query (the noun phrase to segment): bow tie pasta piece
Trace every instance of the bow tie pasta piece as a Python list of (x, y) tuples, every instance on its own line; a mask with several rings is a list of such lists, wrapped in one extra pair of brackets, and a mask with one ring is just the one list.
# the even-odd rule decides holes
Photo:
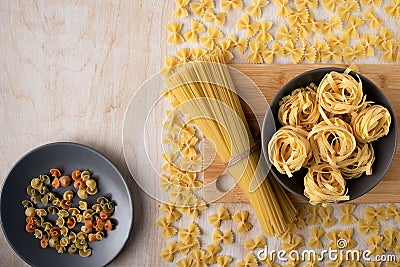
[(390, 40), (392, 40), (394, 39), (394, 35), (392, 31), (389, 28), (383, 27), (380, 30), (380, 35), (379, 33), (378, 39), (376, 43), (376, 46), (379, 50), (384, 51), (384, 49), (383, 44)]
[(350, 37), (351, 38), (359, 38), (359, 35), (358, 28), (364, 24), (364, 20), (356, 16), (352, 16), (348, 18), (347, 22), (349, 26), (343, 30), (343, 33)]
[(342, 22), (340, 18), (337, 14), (334, 14), (330, 19), (329, 21), (325, 23), (323, 27), (322, 32), (325, 36), (327, 36), (333, 31), (331, 30), (336, 30), (341, 31), (343, 27), (342, 24)]
[(208, 8), (205, 13), (204, 12), (203, 18), (205, 22), (212, 22), (216, 25), (220, 27), (223, 26), (226, 20), (226, 16), (225, 12), (217, 13), (215, 13), (213, 9), (209, 8)]
[(289, 29), (287, 28), (285, 24), (282, 24), (277, 30), (275, 34), (275, 39), (278, 40), (287, 41), (291, 41), (295, 44), (298, 39), (298, 34), (297, 30), (293, 28)]
[(329, 231), (326, 235), (331, 242), (328, 244), (328, 248), (330, 248), (332, 250), (338, 250), (338, 245), (337, 247), (340, 232), (340, 230), (336, 229), (332, 229), (334, 230)]
[(337, 219), (332, 215), (334, 210), (332, 206), (327, 206), (329, 207), (320, 207), (319, 210), (320, 213), (322, 218), (322, 223), (323, 227), (327, 228), (333, 226), (337, 221)]
[(228, 62), (234, 58), (234, 56), (231, 51), (229, 51), (231, 48), (231, 42), (229, 39), (225, 39), (221, 41), (220, 41), (216, 44), (217, 50), (218, 48), (218, 52), (222, 54), (225, 60), (225, 62)]
[(166, 219), (167, 223), (171, 223), (176, 221), (180, 219), (182, 215), (178, 210), (176, 210), (174, 205), (170, 204), (164, 204), (166, 203), (162, 204), (159, 207), (160, 210), (167, 213)]
[(312, 165), (309, 169), (304, 179), (305, 188), (304, 191), (304, 195), (309, 198), (309, 202), (313, 205), (320, 204), (324, 206), (344, 200), (348, 200), (349, 198), (346, 191), (346, 183), (341, 174), (339, 170), (335, 168), (328, 164), (320, 164), (318, 165)]
[(342, 249), (346, 249), (348, 250), (353, 249), (357, 246), (357, 242), (352, 238), (354, 233), (354, 229), (352, 228), (348, 228), (340, 231), (339, 235), (340, 239), (347, 241), (345, 242), (344, 242), (346, 246)]
[(268, 150), (269, 158), (271, 162), (277, 169), (280, 173), (285, 174), (292, 178), (294, 172), (299, 170), (305, 165), (306, 165), (311, 156), (311, 148), (310, 144), (306, 138), (307, 132), (299, 128), (290, 126), (284, 126), (277, 131), (273, 136), (270, 141), (268, 145)]
[(385, 252), (380, 245), (382, 243), (383, 239), (383, 237), (376, 234), (374, 234), (365, 238), (366, 241), (369, 246), (369, 250), (371, 253), (371, 254), (375, 256), (384, 254)]
[(177, 18), (183, 18), (188, 16), (189, 15), (187, 9), (188, 3), (189, 5), (190, 0), (174, 0), (176, 5), (176, 8), (173, 13), (173, 16)]
[(365, 207), (364, 214), (365, 219), (368, 221), (377, 220), (382, 222), (386, 220), (386, 211), (385, 207), (381, 205), (375, 209), (373, 207), (369, 206)]
[(391, 17), (396, 18), (400, 18), (400, 1), (398, 0), (392, 0), (390, 5), (388, 5), (383, 8), (386, 14)]
[(200, 40), (201, 44), (206, 48), (210, 50), (212, 50), (213, 49), (215, 44), (214, 41), (216, 39), (224, 38), (222, 33), (219, 29), (215, 27), (209, 26), (207, 29), (207, 36), (201, 37)]
[(284, 43), (283, 48), (285, 55), (291, 55), (291, 57), (292, 63), (296, 64), (300, 62), (303, 58), (304, 51), (304, 47), (298, 46), (299, 47), (295, 47), (293, 42), (290, 40)]
[(379, 225), (378, 221), (374, 220), (370, 221), (364, 220), (359, 220), (357, 225), (358, 227), (359, 232), (364, 235), (368, 233), (369, 232), (372, 234), (378, 234), (380, 228)]
[(197, 238), (192, 237), (186, 240), (184, 240), (180, 239), (178, 243), (178, 249), (182, 254), (186, 255), (191, 251), (195, 250), (200, 249), (200, 243), (198, 238)]
[(356, 206), (353, 204), (344, 204), (339, 207), (339, 209), (343, 215), (340, 220), (340, 223), (345, 225), (349, 225), (354, 223), (355, 221), (356, 223), (356, 219), (352, 214)]
[(192, 263), (192, 259), (188, 258), (182, 258), (184, 259), (180, 259), (176, 264), (177, 267), (190, 267)]
[(388, 110), (382, 106), (378, 105), (374, 105), (366, 108), (356, 115), (352, 121), (352, 125), (354, 133), (356, 139), (362, 142), (371, 142), (376, 140), (388, 134), (391, 122), (391, 118), (390, 114)]
[(360, 37), (361, 42), (365, 49), (365, 52), (366, 56), (370, 57), (375, 55), (374, 47), (378, 39), (378, 36), (371, 34), (362, 34)]
[(215, 227), (220, 227), (221, 223), (221, 221), (225, 220), (229, 220), (231, 219), (229, 211), (224, 208), (225, 207), (220, 207), (217, 212), (217, 214), (208, 216), (208, 221)]
[(231, 42), (231, 48), (235, 48), (239, 53), (244, 54), (247, 49), (248, 45), (248, 39), (246, 38), (240, 38), (238, 39), (234, 34), (230, 34), (228, 37), (228, 38)]
[(363, 15), (363, 19), (370, 22), (370, 28), (373, 30), (377, 29), (382, 25), (383, 21), (375, 12), (373, 8), (371, 7), (365, 11)]
[(336, 4), (343, 4), (344, 2), (344, 0), (321, 0), (321, 3), (325, 10), (331, 13), (333, 13)]
[(273, 42), (273, 43), (270, 50), (268, 47), (265, 48), (261, 54), (266, 64), (267, 63), (272, 63), (273, 59), (274, 61), (275, 56), (282, 56), (284, 55), (284, 51), (282, 46), (277, 42)]
[(276, 11), (276, 16), (279, 17), (286, 17), (290, 15), (293, 11), (289, 6), (288, 4), (288, 0), (272, 0), (273, 4), (277, 6), (278, 8), (277, 13)]
[(167, 248), (167, 249), (161, 251), (160, 257), (164, 259), (165, 261), (169, 262), (173, 262), (174, 258), (174, 254), (178, 251), (177, 248), (177, 244), (174, 242), (169, 242)]
[(232, 261), (232, 258), (228, 256), (224, 255), (220, 255), (222, 256), (217, 256), (216, 263), (217, 261), (218, 267), (225, 267), (229, 265)]
[(237, 212), (233, 217), (233, 220), (237, 222), (238, 222), (237, 231), (240, 232), (245, 232), (249, 231), (252, 227), (252, 224), (247, 221), (249, 214), (249, 212), (247, 211)]
[(245, 258), (235, 263), (235, 266), (238, 267), (257, 267), (258, 265), (258, 261), (254, 254), (250, 253), (245, 257)]
[(343, 49), (343, 58), (346, 64), (357, 58), (361, 59), (365, 58), (366, 54), (365, 53), (365, 47), (360, 43), (355, 43), (357, 44), (353, 47), (347, 47)]
[(396, 246), (396, 237), (397, 237), (399, 233), (397, 229), (385, 229), (383, 233), (384, 238), (382, 243), (382, 247), (387, 250), (394, 250)]
[(258, 64), (263, 63), (263, 59), (262, 54), (263, 52), (266, 48), (264, 44), (260, 42), (256, 41), (253, 41), (252, 43), (251, 41), (249, 47), (250, 45), (251, 53), (247, 56), (247, 60), (251, 63)]
[(315, 63), (316, 59), (316, 53), (317, 53), (315, 48), (311, 43), (306, 40), (303, 40), (304, 55), (304, 59), (310, 63)]
[(220, 245), (222, 242), (226, 245), (229, 245), (233, 243), (234, 239), (233, 233), (230, 229), (224, 232), (224, 233), (219, 230), (220, 229), (215, 229), (212, 235), (212, 239), (214, 244), (216, 245)]
[(295, 0), (295, 2), (296, 8), (300, 10), (305, 8), (316, 9), (318, 5), (318, 0)]
[(326, 41), (322, 39), (318, 38), (314, 39), (314, 45), (316, 52), (316, 61), (318, 62), (322, 60), (324, 58), (328, 58), (330, 55), (330, 47)]
[(381, 58), (382, 61), (387, 62), (395, 62), (397, 58), (395, 51), (397, 46), (398, 46), (395, 40), (389, 40), (382, 43), (381, 47), (384, 52), (384, 53)]
[(196, 20), (192, 20), (191, 23), (191, 29), (185, 32), (184, 35), (185, 39), (191, 42), (192, 42), (196, 43), (198, 40), (198, 34), (202, 33), (206, 31), (205, 26), (200, 22)]
[(253, 4), (246, 7), (246, 12), (251, 16), (255, 18), (260, 18), (262, 14), (262, 8), (268, 5), (269, 1), (265, 0), (253, 0)]
[(373, 4), (376, 7), (380, 7), (382, 3), (382, 0), (360, 0), (360, 5), (364, 6)]
[(348, 46), (349, 42), (350, 41), (348, 36), (344, 34), (342, 34), (339, 36), (338, 36), (334, 34), (329, 34), (327, 37), (327, 43), (329, 46), (330, 47), (339, 47), (342, 49), (343, 49)]
[(347, 0), (349, 1), (345, 1), (345, 4), (336, 8), (337, 13), (341, 19), (346, 20), (346, 21), (349, 19), (351, 12), (359, 12), (360, 10), (360, 8), (358, 2), (355, 0)]
[(219, 253), (223, 250), (222, 249), (220, 246), (213, 244), (209, 244), (211, 245), (207, 245), (207, 251), (204, 257), (205, 262), (208, 264), (216, 264), (217, 262), (217, 255), (215, 255)]
[(180, 59), (180, 64), (184, 64), (185, 63), (190, 62), (191, 54), (191, 53), (190, 49), (186, 48), (180, 48), (176, 53), (176, 57)]
[(266, 246), (266, 242), (265, 238), (261, 235), (259, 235), (253, 240), (246, 240), (245, 245), (245, 249), (249, 251), (252, 251), (256, 249), (257, 248), (264, 248)]
[(194, 60), (198, 60), (207, 53), (207, 50), (200, 47), (195, 47), (190, 49)]
[(201, 234), (199, 226), (194, 222), (191, 222), (188, 227), (187, 229), (180, 229), (178, 233), (179, 238), (185, 241), (189, 240), (191, 238), (196, 238), (200, 237)]
[(206, 9), (211, 8), (211, 9), (214, 8), (214, 1), (212, 0), (200, 0), (200, 2), (194, 2), (190, 3), (190, 7), (193, 13), (199, 17), (202, 17)]
[(310, 239), (308, 243), (307, 244), (308, 247), (313, 248), (322, 248), (323, 245), (320, 239), (325, 233), (325, 232), (322, 228), (318, 227), (316, 228), (312, 228), (310, 231)]
[(192, 266), (206, 267), (207, 265), (204, 261), (205, 251), (200, 249), (198, 249), (191, 251), (189, 254), (189, 258), (193, 259), (192, 260)]
[(243, 15), (236, 23), (236, 25), (235, 27), (240, 30), (245, 30), (247, 38), (251, 38), (252, 37), (258, 32), (259, 28), (259, 24), (257, 23), (251, 23), (250, 21), (250, 17), (246, 14), (247, 15)]
[(171, 34), (168, 38), (168, 43), (176, 45), (182, 43), (184, 40), (181, 34), (179, 34), (182, 28), (182, 23), (178, 22), (172, 22), (168, 24), (167, 23), (166, 30)]
[(290, 28), (294, 28), (297, 29), (305, 24), (307, 24), (309, 20), (310, 13), (309, 13), (307, 8), (302, 9), (298, 10), (292, 12), (291, 14), (286, 17), (286, 19), (290, 26)]
[(386, 219), (388, 219), (395, 218), (396, 222), (400, 224), (400, 207), (398, 210), (396, 207), (394, 203), (390, 203), (387, 207), (386, 212)]
[(162, 228), (162, 237), (165, 238), (171, 237), (175, 235), (178, 232), (177, 229), (171, 226), (170, 227), (170, 223), (168, 223), (167, 217), (161, 217), (157, 222), (157, 226), (161, 228)]
[(303, 238), (295, 234), (290, 234), (290, 236), (282, 245), (282, 249), (288, 253), (291, 251), (304, 246), (305, 245), (304, 242)]
[(264, 44), (271, 42), (273, 40), (273, 36), (267, 31), (270, 30), (273, 24), (272, 22), (267, 21), (263, 21), (259, 23), (259, 26), (260, 32), (256, 37), (256, 41), (260, 42)]
[(221, 0), (220, 5), (221, 9), (225, 12), (229, 11), (231, 9), (241, 10), (243, 6), (243, 1), (241, 0)]

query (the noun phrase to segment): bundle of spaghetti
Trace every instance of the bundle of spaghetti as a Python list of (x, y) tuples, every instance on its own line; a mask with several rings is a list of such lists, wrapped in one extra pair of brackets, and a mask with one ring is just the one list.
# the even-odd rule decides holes
[(381, 105), (374, 105), (366, 108), (362, 110), (355, 116), (351, 123), (356, 139), (361, 142), (371, 142), (376, 140), (388, 134), (391, 121), (391, 117), (389, 111)]
[(344, 179), (352, 179), (360, 177), (365, 171), (365, 175), (372, 175), (372, 166), (375, 159), (372, 144), (364, 143), (357, 143), (356, 148), (350, 156), (350, 157), (344, 160), (339, 163), (339, 169)]
[(342, 176), (341, 172), (338, 169), (331, 166), (328, 164), (325, 163), (321, 164), (316, 164), (311, 166), (308, 171), (304, 179), (305, 186), (304, 195), (309, 198), (309, 202), (313, 205), (320, 204), (325, 207), (329, 204), (333, 203), (337, 203), (344, 200), (349, 200), (346, 190), (346, 182)]
[(179, 108), (189, 115), (206, 137), (214, 141), (217, 153), (222, 160), (226, 162), (230, 173), (240, 186), (252, 205), (262, 228), (267, 236), (276, 236), (285, 232), (296, 217), (297, 211), (283, 190), (277, 182), (267, 176), (267, 167), (265, 161), (260, 160), (260, 149), (256, 144), (251, 134), (232, 80), (228, 68), (225, 64), (223, 54), (217, 50), (204, 56), (200, 60), (177, 66), (164, 77), (169, 90), (179, 103)]
[(311, 147), (309, 142), (307, 139), (307, 132), (302, 129), (298, 127), (288, 126), (284, 126), (277, 131), (272, 137), (268, 145), (268, 152), (270, 161), (276, 168), (280, 173), (288, 175), (288, 177), (292, 177), (294, 175), (292, 173), (297, 171), (307, 164), (308, 161), (311, 157)]
[(348, 69), (343, 73), (339, 73), (334, 71), (327, 73), (319, 85), (317, 90), (317, 94), (318, 102), (323, 109), (320, 109), (321, 115), (324, 116), (324, 110), (329, 112), (335, 114), (342, 114), (349, 113), (356, 110), (360, 108), (365, 100), (365, 97), (363, 96), (362, 83), (360, 79), (358, 83), (349, 73), (351, 71)]
[(312, 152), (316, 163), (327, 162), (334, 167), (338, 167), (340, 162), (350, 157), (356, 147), (356, 141), (354, 135), (353, 135), (351, 126), (339, 118), (332, 118), (327, 121), (323, 121), (314, 126), (312, 130), (308, 134), (308, 138), (310, 141)]
[(316, 94), (316, 87), (314, 83), (304, 88), (300, 88), (293, 91), (290, 95), (283, 97), (279, 104), (278, 118), (282, 125), (286, 125), (299, 126), (307, 131), (311, 130), (314, 125), (319, 122), (320, 116)]

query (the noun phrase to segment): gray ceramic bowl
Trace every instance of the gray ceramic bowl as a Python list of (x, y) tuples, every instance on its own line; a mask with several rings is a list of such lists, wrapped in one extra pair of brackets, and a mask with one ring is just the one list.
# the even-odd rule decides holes
[[(389, 110), (392, 118), (389, 134), (372, 143), (375, 153), (375, 161), (373, 165), (373, 174), (370, 176), (363, 175), (357, 179), (347, 180), (348, 193), (351, 201), (365, 194), (377, 185), (381, 181), (388, 170), (392, 162), (396, 152), (398, 134), (395, 114), (388, 100), (382, 91), (371, 81), (362, 75), (358, 74), (363, 84), (363, 92), (367, 95), (367, 99), (383, 106)], [(307, 86), (311, 83), (318, 85), (325, 75), (332, 71), (344, 72), (344, 69), (340, 68), (327, 67), (312, 70), (299, 75), (288, 82), (276, 95), (272, 101), (264, 119), (262, 130), (262, 145), (264, 154), (268, 164), (271, 165), (271, 172), (283, 187), (300, 198), (308, 200), (304, 195), (304, 177), (307, 171), (305, 168), (295, 172), (291, 178), (283, 174), (279, 173), (269, 160), (268, 153), (268, 144), (276, 129), (282, 127), (278, 119), (279, 101), (294, 90), (298, 88)], [(357, 79), (356, 73), (352, 72), (350, 74)], [(276, 127), (269, 127), (274, 124)]]
[[(98, 152), (88, 147), (73, 143), (52, 143), (37, 148), (24, 155), (14, 166), (8, 175), (2, 187), (0, 207), (1, 221), (4, 234), (13, 249), (24, 261), (33, 266), (55, 266), (59, 267), (66, 266), (104, 266), (113, 260), (122, 249), (130, 234), (133, 218), (133, 208), (129, 189), (122, 176), (113, 164), (106, 158)], [(99, 242), (90, 242), (89, 245), (92, 249), (92, 255), (86, 258), (66, 253), (58, 254), (56, 250), (51, 248), (41, 249), (40, 240), (35, 238), (33, 234), (25, 231), (25, 214), (21, 201), (28, 198), (26, 191), (31, 179), (49, 171), (50, 168), (57, 168), (69, 174), (76, 169), (85, 169), (90, 171), (97, 182), (99, 191), (97, 194), (86, 199), (89, 204), (94, 204), (97, 198), (104, 195), (116, 202), (115, 211), (111, 218), (115, 219), (116, 225), (114, 230), (108, 232), (107, 237)], [(73, 207), (77, 205), (78, 199), (76, 196), (73, 200)], [(55, 191), (59, 194), (67, 190), (60, 188)]]

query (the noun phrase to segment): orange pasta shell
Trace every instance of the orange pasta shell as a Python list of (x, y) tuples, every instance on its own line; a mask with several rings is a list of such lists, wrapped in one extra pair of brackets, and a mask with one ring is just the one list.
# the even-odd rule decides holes
[(81, 172), (80, 170), (77, 170), (73, 171), (71, 175), (73, 180), (80, 180), (81, 178)]
[(61, 173), (59, 169), (50, 169), (50, 172), (53, 177), (57, 177), (61, 176)]
[(42, 248), (46, 248), (48, 245), (48, 239), (47, 238), (43, 238), (42, 240), (41, 238), (40, 244)]
[(36, 228), (36, 224), (32, 223), (28, 223), (26, 226), (26, 231), (29, 232), (34, 232)]
[(59, 180), (56, 176), (53, 180), (52, 184), (54, 188), (57, 188), (55, 189), (59, 188), (60, 184)]
[(68, 176), (61, 176), (63, 177), (59, 178), (60, 186), (62, 187), (66, 187), (70, 185), (71, 183), (71, 178)]

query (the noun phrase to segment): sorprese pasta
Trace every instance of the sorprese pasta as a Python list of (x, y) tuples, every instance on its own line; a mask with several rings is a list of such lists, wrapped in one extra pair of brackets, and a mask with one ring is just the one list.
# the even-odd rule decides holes
[[(56, 249), (58, 253), (63, 253), (78, 254), (83, 257), (87, 257), (91, 255), (92, 251), (88, 243), (102, 240), (106, 232), (111, 231), (114, 227), (114, 223), (109, 219), (114, 211), (114, 203), (106, 197), (101, 197), (97, 199), (96, 203), (90, 206), (86, 201), (80, 201), (77, 207), (72, 207), (72, 200), (76, 195), (81, 199), (97, 193), (97, 183), (91, 176), (91, 172), (77, 170), (73, 171), (71, 177), (67, 175), (61, 176), (61, 172), (57, 169), (51, 169), (50, 171), (53, 181), (45, 174), (31, 180), (30, 184), (27, 188), (27, 192), (30, 196), (30, 200), (23, 200), (21, 204), (25, 207), (26, 223), (25, 231), (34, 233), (35, 237), (40, 240), (40, 247), (45, 248), (50, 247)], [(55, 188), (72, 186), (72, 181), (74, 181), (73, 186), (78, 189), (76, 193), (71, 190), (65, 191), (62, 196), (58, 196), (57, 193), (51, 191), (51, 186)], [(47, 215), (58, 216), (55, 223), (50, 222)], [(79, 232), (73, 229), (79, 226)], [(39, 203), (43, 208), (37, 208)]]
[[(366, 100), (361, 79), (357, 75), (357, 79), (350, 75), (351, 66), (342, 73), (335, 71), (330, 72), (325, 75), (318, 86), (311, 84), (305, 87), (296, 89), (286, 96), (279, 102), (278, 119), (283, 126), (272, 137), (268, 145), (268, 154), (270, 162), (274, 165), (278, 172), (292, 177), (293, 173), (304, 167), (309, 168), (304, 178), (305, 194), (309, 199), (311, 204), (322, 204), (323, 206), (343, 200), (348, 200), (346, 184), (346, 179), (354, 179), (366, 175), (372, 175), (372, 166), (375, 160), (374, 150), (372, 142), (388, 134), (391, 123), (391, 115), (385, 107)], [(321, 57), (323, 56), (322, 49), (317, 49)], [(340, 44), (332, 39), (332, 43), (336, 46)]]

